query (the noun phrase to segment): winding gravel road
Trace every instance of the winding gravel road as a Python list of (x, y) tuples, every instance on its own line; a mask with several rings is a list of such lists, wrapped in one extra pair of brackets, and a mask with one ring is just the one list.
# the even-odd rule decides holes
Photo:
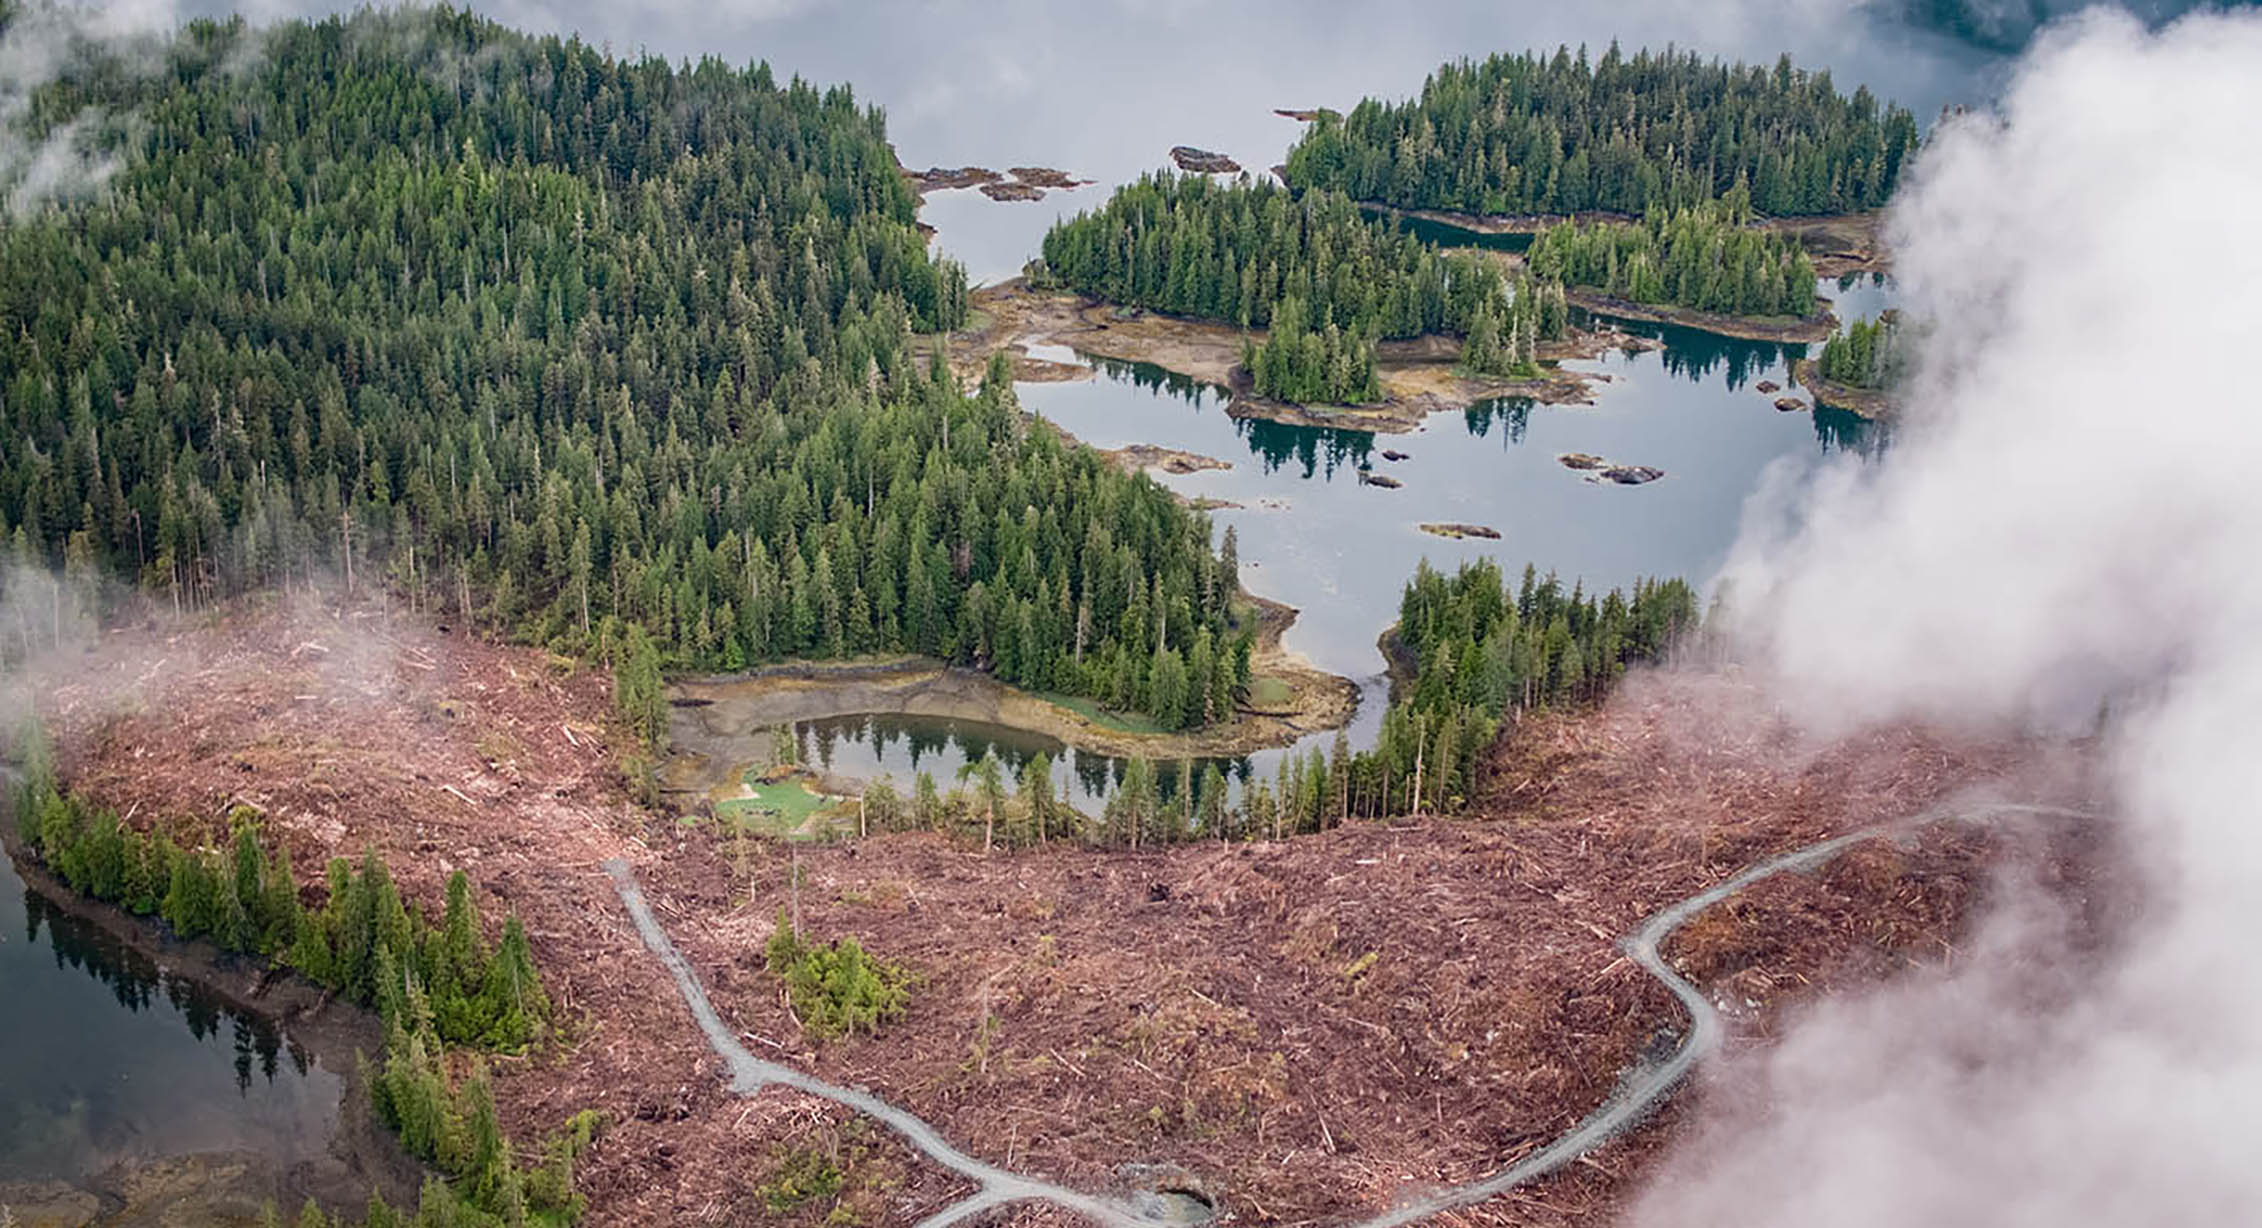
[[(1687, 1035), (1668, 1059), (1632, 1072), (1615, 1095), (1571, 1131), (1509, 1167), (1476, 1181), (1408, 1197), (1391, 1210), (1345, 1228), (1399, 1228), (1447, 1211), (1483, 1202), (1570, 1164), (1642, 1120), (1719, 1043), (1723, 1025), (1711, 1001), (1667, 963), (1658, 948), (1675, 931), (1705, 909), (1768, 877), (1821, 867), (1857, 843), (1901, 835), (1940, 822), (1986, 823), (2004, 816), (2082, 818), (2085, 812), (2057, 807), (2012, 803), (1992, 803), (1937, 810), (1866, 827), (1765, 860), (1710, 888), (1657, 911), (1622, 942), (1627, 955), (1667, 987), (1687, 1010), (1691, 1022)], [(941, 1228), (1011, 1203), (1041, 1200), (1067, 1209), (1104, 1228), (1143, 1228), (1189, 1222), (1164, 1199), (1149, 1195), (1121, 1199), (1087, 1193), (996, 1167), (958, 1151), (927, 1122), (860, 1089), (840, 1087), (791, 1068), (754, 1057), (718, 1017), (697, 978), (648, 909), (630, 866), (620, 860), (605, 865), (645, 942), (672, 974), (702, 1032), (733, 1072), (732, 1092), (747, 1097), (780, 1084), (850, 1107), (885, 1124), (931, 1160), (975, 1183), (975, 1192), (922, 1220), (918, 1228)]]

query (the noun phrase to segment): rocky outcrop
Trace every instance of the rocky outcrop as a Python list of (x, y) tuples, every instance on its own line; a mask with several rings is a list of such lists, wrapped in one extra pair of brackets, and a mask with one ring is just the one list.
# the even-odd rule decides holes
[(1423, 532), (1450, 539), (1477, 538), (1498, 541), (1502, 536), (1499, 531), (1488, 526), (1460, 523), (1425, 523), (1419, 526)]
[(1194, 147), (1181, 145), (1171, 148), (1170, 155), (1175, 164), (1182, 170), (1190, 172), (1231, 174), (1241, 172), (1240, 164), (1227, 155), (1204, 150)]
[(1630, 466), (1612, 466), (1601, 470), (1597, 476), (1602, 479), (1621, 485), (1640, 485), (1655, 481), (1665, 476), (1664, 470), (1649, 466), (1632, 465)]

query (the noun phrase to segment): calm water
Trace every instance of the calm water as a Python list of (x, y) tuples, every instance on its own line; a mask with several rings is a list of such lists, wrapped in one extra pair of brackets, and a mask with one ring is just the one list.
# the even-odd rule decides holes
[(43, 897), (26, 888), (7, 857), (0, 860), (0, 1063), (0, 1180), (82, 1180), (120, 1163), (200, 1152), (259, 1151), (285, 1168), (323, 1156), (338, 1121), (344, 1084), (339, 1076), (314, 1065), (271, 1024), (236, 1012), (86, 921), (57, 914)]
[[(1594, 385), (1595, 405), (1550, 406), (1508, 398), (1432, 417), (1406, 436), (1301, 427), (1230, 417), (1221, 391), (1149, 365), (1087, 358), (1100, 374), (1089, 382), (1019, 385), (1022, 404), (1097, 447), (1151, 443), (1225, 460), (1232, 468), (1157, 478), (1184, 495), (1236, 505), (1212, 512), (1217, 532), (1235, 530), (1247, 587), (1302, 611), (1285, 642), (1323, 668), (1359, 681), (1363, 698), (1350, 737), (1364, 745), (1383, 710), (1384, 680), (1376, 639), (1395, 619), (1401, 588), (1421, 558), (1442, 569), (1489, 557), (1513, 578), (1527, 562), (1592, 589), (1625, 586), (1644, 576), (1683, 576), (1701, 582), (1716, 572), (1738, 532), (1744, 500), (1771, 466), (1804, 467), (1870, 451), (1877, 442), (1866, 422), (1839, 411), (1781, 413), (1757, 383), (1788, 384), (1788, 368), (1808, 347), (1743, 341), (1670, 325), (1625, 322), (1626, 330), (1663, 340), (1665, 348), (1570, 365), (1609, 378)], [(904, 786), (923, 768), (947, 785), (963, 763), (988, 751), (1015, 767), (1040, 751), (1061, 760), (1061, 746), (1047, 739), (972, 723), (889, 716), (820, 722), (803, 731), (809, 759), (849, 776), (891, 775)], [(1637, 488), (1593, 481), (1557, 459), (1570, 451), (1665, 469), (1667, 477)], [(1096, 803), (1121, 766), (1100, 756), (1076, 754), (1059, 763), (1058, 783), (1087, 804)], [(1862, 278), (1821, 287), (1860, 315), (1891, 303), (1890, 283)], [(1423, 523), (1469, 523), (1497, 529), (1501, 539), (1446, 539), (1421, 531)], [(1281, 751), (1225, 763), (1229, 777), (1272, 773)], [(1360, 482), (1362, 467), (1400, 479), (1398, 490)], [(1296, 748), (1332, 743), (1331, 731)]]

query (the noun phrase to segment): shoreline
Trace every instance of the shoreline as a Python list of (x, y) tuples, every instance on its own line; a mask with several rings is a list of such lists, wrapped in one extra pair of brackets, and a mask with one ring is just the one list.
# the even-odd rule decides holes
[[(752, 756), (737, 753), (747, 741), (773, 725), (880, 713), (988, 723), (1052, 739), (1070, 748), (1114, 757), (1159, 759), (1240, 757), (1347, 724), (1357, 703), (1358, 686), (1350, 679), (1325, 672), (1280, 642), (1298, 614), (1295, 608), (1242, 590), (1239, 599), (1253, 609), (1260, 623), (1251, 662), (1251, 676), (1285, 682), (1291, 697), (1283, 706), (1258, 708), (1242, 702), (1231, 721), (1195, 730), (1151, 732), (1119, 728), (1046, 696), (1012, 687), (987, 674), (921, 656), (844, 662), (802, 661), (781, 663), (742, 675), (688, 676), (669, 682), (669, 701), (679, 716), (671, 720), (670, 752), (662, 773), (669, 791), (701, 795), (732, 786)], [(702, 714), (720, 709), (728, 726), (716, 729)]]
[[(1853, 273), (1885, 273), (1891, 263), (1881, 241), (1882, 209), (1855, 213), (1754, 218), (1758, 229), (1793, 235), (1799, 239), (1820, 277), (1838, 277)], [(1409, 209), (1374, 201), (1356, 201), (1360, 207), (1388, 215), (1430, 222), (1480, 235), (1533, 235), (1566, 222), (1639, 222), (1639, 215), (1597, 210), (1570, 214), (1479, 215), (1438, 209)]]
[(1839, 322), (1835, 315), (1826, 305), (1817, 316), (1796, 320), (1774, 321), (1704, 312), (1678, 306), (1641, 304), (1607, 295), (1586, 287), (1566, 286), (1566, 296), (1570, 305), (1596, 314), (1623, 319), (1685, 327), (1725, 337), (1762, 342), (1815, 344), (1827, 339)]
[(1805, 388), (1812, 394), (1817, 405), (1850, 412), (1868, 421), (1880, 421), (1894, 416), (1895, 405), (1889, 394), (1882, 390), (1860, 388), (1820, 378), (1816, 359), (1798, 359), (1791, 365), (1791, 377), (1795, 385)]
[(287, 1045), (304, 1052), (312, 1064), (339, 1079), (342, 1089), (337, 1119), (327, 1142), (327, 1161), (284, 1164), (279, 1158), (243, 1149), (202, 1151), (124, 1160), (92, 1174), (38, 1178), (16, 1184), (61, 1193), (62, 1186), (100, 1199), (106, 1208), (121, 1203), (130, 1217), (139, 1202), (195, 1199), (232, 1200), (248, 1186), (263, 1187), (280, 1206), (293, 1206), (309, 1197), (331, 1209), (359, 1210), (376, 1188), (396, 1207), (413, 1207), (428, 1171), (402, 1151), (397, 1139), (377, 1127), (360, 1058), (383, 1051), (383, 1031), (374, 1013), (341, 1000), (293, 973), (261, 968), (254, 961), (224, 952), (207, 940), (180, 940), (158, 922), (77, 892), (29, 855), (11, 829), (0, 841), (0, 849), (25, 887), (57, 914), (87, 923), (157, 969), (161, 982), (183, 981), (231, 1013), (255, 1018), (274, 1028)]
[(1236, 418), (1258, 418), (1293, 425), (1400, 434), (1417, 431), (1429, 415), (1501, 397), (1526, 397), (1545, 404), (1593, 404), (1594, 386), (1609, 377), (1561, 369), (1563, 361), (1592, 359), (1617, 348), (1657, 348), (1658, 342), (1614, 329), (1587, 331), (1542, 346), (1539, 356), (1548, 371), (1538, 379), (1467, 375), (1456, 367), (1460, 344), (1437, 334), (1377, 343), (1377, 371), (1385, 392), (1381, 403), (1353, 406), (1298, 405), (1255, 396), (1240, 362), (1244, 331), (1222, 324), (1115, 305), (1090, 295), (1034, 289), (1021, 277), (973, 293), (978, 324), (946, 339), (950, 361), (962, 379), (978, 379), (993, 353), (1012, 354), (1018, 381), (1067, 382), (1095, 378), (1092, 368), (1031, 355), (1031, 347), (1062, 347), (1122, 362), (1144, 363), (1229, 392), (1225, 412)]

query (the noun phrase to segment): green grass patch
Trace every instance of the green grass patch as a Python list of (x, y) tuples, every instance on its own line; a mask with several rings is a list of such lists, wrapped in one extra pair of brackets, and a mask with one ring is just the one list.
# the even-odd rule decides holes
[(1285, 680), (1271, 676), (1259, 676), (1252, 679), (1247, 689), (1247, 700), (1251, 707), (1263, 709), (1277, 709), (1289, 705), (1293, 699), (1293, 689)]
[(747, 783), (747, 796), (723, 801), (716, 806), (718, 818), (734, 823), (745, 823), (751, 832), (782, 838), (800, 834), (811, 818), (832, 804), (833, 799), (812, 791), (796, 779), (765, 785), (749, 779)]
[(1105, 708), (1092, 698), (1050, 692), (1038, 694), (1042, 699), (1083, 716), (1096, 724), (1115, 731), (1138, 734), (1159, 734), (1171, 731), (1142, 714), (1124, 713)]

